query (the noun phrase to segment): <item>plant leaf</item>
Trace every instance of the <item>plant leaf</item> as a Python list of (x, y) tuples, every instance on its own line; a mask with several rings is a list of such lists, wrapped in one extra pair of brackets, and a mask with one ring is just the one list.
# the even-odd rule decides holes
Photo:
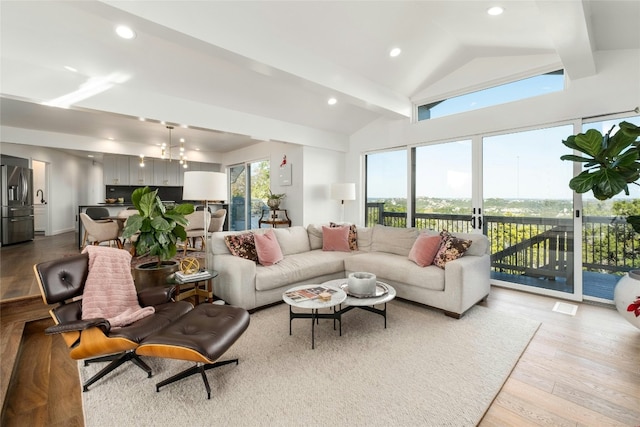
[(578, 150), (582, 152), (590, 155), (595, 158), (602, 153), (603, 149), (603, 135), (598, 131), (594, 129), (590, 129), (585, 133), (581, 133), (575, 136), (575, 141)]

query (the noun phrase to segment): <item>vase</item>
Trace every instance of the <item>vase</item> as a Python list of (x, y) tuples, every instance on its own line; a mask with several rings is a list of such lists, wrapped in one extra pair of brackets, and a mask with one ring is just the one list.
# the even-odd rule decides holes
[(630, 312), (628, 309), (633, 303), (637, 301), (640, 303), (640, 270), (632, 270), (620, 279), (616, 285), (614, 291), (614, 301), (618, 312), (631, 324), (640, 329), (640, 316), (636, 316), (634, 308)]
[(156, 262), (145, 263), (134, 267), (133, 272), (135, 286), (138, 292), (144, 289), (159, 286), (167, 286), (167, 277), (179, 269), (179, 261), (171, 260), (168, 261), (162, 261), (161, 265), (159, 268)]
[(271, 198), (267, 200), (267, 204), (270, 208), (271, 210), (275, 210), (279, 209), (280, 201), (280, 199), (275, 199)]

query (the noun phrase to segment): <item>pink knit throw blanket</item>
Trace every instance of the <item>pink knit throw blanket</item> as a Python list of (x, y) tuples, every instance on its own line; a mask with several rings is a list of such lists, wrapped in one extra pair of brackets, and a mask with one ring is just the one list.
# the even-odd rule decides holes
[(114, 248), (89, 245), (82, 251), (89, 254), (89, 266), (88, 275), (83, 293), (82, 314), (82, 319), (99, 318), (106, 318), (110, 323), (112, 328), (125, 326), (154, 313), (154, 307), (146, 307), (142, 308), (139, 304), (136, 290), (131, 272), (131, 256), (128, 251)]

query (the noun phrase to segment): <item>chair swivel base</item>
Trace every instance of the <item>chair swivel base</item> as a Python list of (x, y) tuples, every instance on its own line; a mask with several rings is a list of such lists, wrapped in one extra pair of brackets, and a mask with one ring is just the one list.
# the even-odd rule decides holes
[(105, 367), (83, 384), (83, 392), (88, 392), (88, 387), (121, 365), (128, 361), (132, 361), (136, 365), (148, 373), (148, 378), (152, 378), (152, 369), (132, 350), (130, 350), (125, 352), (96, 358), (90, 359), (84, 361), (84, 366), (87, 366), (91, 363), (104, 362), (111, 361), (111, 363)]
[(207, 394), (207, 398), (211, 399), (211, 389), (206, 374), (206, 370), (234, 363), (238, 366), (238, 359), (233, 359), (220, 362), (205, 364), (200, 363), (156, 384), (156, 391), (159, 392), (161, 387), (196, 374), (200, 373), (206, 388)]

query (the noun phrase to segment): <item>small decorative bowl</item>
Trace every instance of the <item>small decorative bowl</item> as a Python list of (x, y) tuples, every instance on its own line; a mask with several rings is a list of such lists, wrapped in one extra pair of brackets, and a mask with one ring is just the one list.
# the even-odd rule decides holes
[(118, 200), (114, 198), (106, 198), (105, 201), (106, 203), (111, 204), (115, 203)]

